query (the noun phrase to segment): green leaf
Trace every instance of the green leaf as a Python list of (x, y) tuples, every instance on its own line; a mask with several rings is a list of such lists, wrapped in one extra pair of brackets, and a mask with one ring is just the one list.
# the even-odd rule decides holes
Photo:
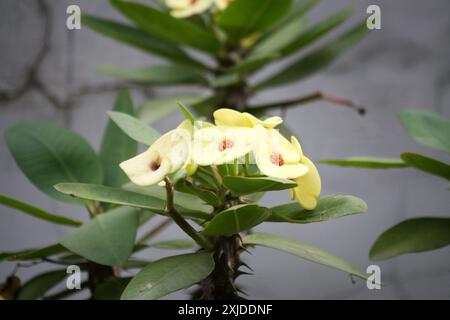
[(178, 64), (195, 67), (201, 69), (208, 69), (199, 62), (193, 59), (176, 45), (170, 42), (163, 40), (134, 27), (123, 24), (110, 20), (84, 14), (82, 16), (82, 24), (108, 37), (135, 47)]
[(127, 135), (134, 140), (147, 145), (151, 145), (161, 136), (158, 132), (150, 126), (140, 120), (133, 117), (127, 114), (113, 111), (109, 111), (108, 114), (112, 121)]
[(237, 73), (227, 73), (220, 75), (212, 79), (210, 85), (214, 88), (218, 88), (227, 87), (238, 83), (241, 82), (241, 78), (239, 74)]
[(180, 102), (177, 101), (177, 105), (180, 111), (184, 116), (187, 120), (189, 120), (193, 125), (195, 122), (195, 117), (193, 115), (186, 106), (185, 106)]
[(126, 300), (154, 300), (181, 289), (189, 287), (199, 282), (208, 276), (214, 268), (214, 259), (210, 253), (193, 253), (191, 254), (177, 255), (161, 259), (151, 263), (141, 270), (130, 282), (123, 293), (121, 299)]
[[(280, 55), (276, 53), (271, 53), (267, 54), (260, 54), (252, 56), (250, 56), (246, 59), (243, 62), (231, 67), (226, 70), (228, 72), (235, 72), (243, 74), (250, 73), (271, 62), (278, 58)], [(216, 84), (217, 86), (217, 81)]]
[(150, 247), (166, 250), (176, 250), (189, 249), (197, 247), (197, 245), (195, 241), (190, 238), (185, 238), (187, 239), (179, 239), (167, 240), (156, 242), (153, 243), (148, 246)]
[(176, 97), (156, 99), (150, 100), (144, 103), (140, 106), (138, 110), (139, 118), (146, 123), (153, 123), (177, 110), (178, 110), (177, 101), (182, 101), (188, 104), (194, 104), (200, 102), (206, 98), (203, 96), (179, 96), (181, 97)]
[(319, 0), (302, 0), (300, 1), (296, 0), (293, 4), (287, 15), (278, 23), (274, 29), (277, 30), (281, 27), (290, 22), (298, 17), (301, 17), (307, 14), (313, 7), (319, 3)]
[(200, 166), (192, 177), (195, 181), (199, 182), (202, 186), (209, 188), (213, 190), (219, 190), (219, 187), (216, 179), (203, 170), (202, 171)]
[(13, 156), (17, 164), (30, 181), (39, 189), (54, 199), (66, 202), (79, 204), (81, 202), (71, 198), (57, 192), (52, 186), (61, 182), (74, 182), (101, 183), (103, 178), (103, 174), (100, 160), (89, 144), (80, 136), (64, 128), (52, 123), (30, 123), (28, 124), (20, 124), (6, 130), (5, 135), (6, 141)]
[(295, 19), (294, 19), (282, 27), (276, 30), (268, 35), (258, 42), (252, 49), (249, 54), (249, 60), (253, 57), (269, 55), (272, 54), (277, 53), (280, 58), (282, 50), (283, 49), (294, 41), (304, 30), (307, 24), (307, 20), (305, 16), (301, 16)]
[(429, 157), (418, 154), (412, 153), (402, 153), (401, 158), (405, 163), (422, 171), (450, 180), (450, 165)]
[(97, 70), (101, 72), (115, 77), (124, 80), (139, 83), (145, 85), (179, 85), (181, 84), (186, 85), (190, 84), (195, 85), (208, 85), (208, 80), (199, 73), (189, 68), (175, 65), (154, 65), (145, 67), (130, 69), (119, 68), (111, 66), (103, 66), (97, 67)]
[(265, 194), (265, 192), (256, 192), (258, 193), (254, 193), (243, 196), (242, 198), (246, 200), (247, 202), (251, 203), (255, 203), (262, 199)]
[[(204, 201), (193, 195), (182, 192), (174, 191), (174, 200), (175, 208), (180, 211), (203, 212), (201, 213), (209, 214), (213, 212), (214, 208), (209, 205), (205, 204)], [(124, 189), (130, 191), (144, 195), (147, 195), (157, 199), (166, 200), (166, 189), (157, 185), (142, 187), (133, 184), (133, 183), (129, 183), (123, 186)]]
[(273, 76), (256, 85), (255, 91), (267, 87), (274, 87), (287, 84), (291, 82), (298, 81), (312, 75), (331, 64), (340, 54), (349, 49), (362, 39), (368, 31), (365, 21), (364, 23), (358, 25), (341, 36), (333, 40), (321, 47), (302, 57)]
[(365, 202), (361, 199), (353, 196), (343, 195), (333, 195), (321, 197), (318, 201), (317, 207), (313, 210), (305, 210), (297, 203), (292, 203), (281, 205), (271, 208), (272, 216), (266, 221), (279, 222), (284, 222), (304, 224), (309, 223), (327, 221), (350, 215), (366, 212), (368, 208)]
[(89, 260), (103, 265), (114, 266), (119, 266), (125, 262), (131, 254), (133, 249), (139, 222), (139, 218), (138, 213), (130, 208), (125, 208), (129, 210), (123, 210), (123, 208), (117, 208), (98, 215), (94, 218), (75, 230), (65, 235), (60, 243), (71, 251)]
[(0, 261), (5, 260), (13, 261), (22, 260), (32, 260), (50, 256), (68, 251), (59, 244), (55, 244), (49, 246), (37, 249), (33, 249), (23, 250), (18, 252), (14, 252), (0, 253)]
[(369, 257), (373, 260), (385, 260), (407, 253), (413, 253), (433, 250), (450, 245), (450, 218), (426, 218), (415, 218), (404, 221), (392, 227), (381, 234), (375, 242), (370, 250)]
[(97, 300), (120, 300), (120, 297), (132, 278), (131, 277), (121, 278), (111, 277), (100, 283), (96, 288), (94, 294), (94, 298)]
[(131, 20), (141, 29), (159, 38), (178, 44), (184, 44), (209, 53), (217, 53), (220, 43), (211, 33), (205, 31), (186, 20), (174, 18), (170, 14), (159, 11), (156, 9), (138, 3), (118, 0), (111, 0), (112, 5), (120, 12)]
[[(159, 214), (164, 214), (165, 210), (165, 201), (161, 199), (147, 195), (117, 188), (109, 187), (98, 185), (85, 184), (67, 183), (63, 183), (55, 186), (57, 190), (63, 193), (84, 199), (116, 204), (146, 209)], [(179, 210), (182, 215), (196, 219), (210, 219), (209, 214), (202, 212), (190, 210)], [(177, 209), (181, 209), (178, 206)]]
[(298, 185), (293, 181), (284, 179), (267, 177), (252, 177), (230, 176), (225, 176), (223, 179), (223, 183), (226, 188), (230, 190), (234, 193), (238, 195), (244, 195), (259, 192), (270, 191), (283, 190), (293, 188)]
[(270, 215), (269, 209), (253, 204), (246, 204), (242, 205), (237, 205), (225, 210), (214, 216), (205, 228), (203, 234), (207, 236), (218, 235), (232, 235), (252, 228), (266, 220)]
[(295, 240), (267, 233), (257, 233), (246, 236), (243, 240), (245, 245), (257, 245), (275, 249), (286, 252), (312, 262), (340, 270), (357, 276), (363, 279), (367, 279), (367, 275), (361, 270), (350, 262), (334, 255), (320, 248)]
[(239, 0), (235, 0), (230, 3), (226, 9), (219, 14), (218, 19), (218, 25), (229, 35), (233, 38), (238, 39), (256, 32), (260, 32), (269, 28), (285, 16), (292, 4), (292, 0), (261, 0), (257, 1)]
[(24, 284), (20, 290), (17, 297), (18, 300), (34, 300), (42, 297), (48, 291), (54, 287), (64, 279), (67, 275), (65, 270), (58, 270), (56, 271), (52, 271), (40, 274), (36, 276)]
[(128, 206), (146, 209), (158, 213), (163, 213), (165, 204), (165, 202), (160, 199), (120, 189), (120, 188), (109, 187), (100, 185), (69, 183), (62, 183), (55, 186), (58, 191), (74, 197), (96, 201)]
[(296, 52), (319, 39), (342, 24), (344, 22), (350, 17), (353, 11), (352, 9), (345, 9), (327, 18), (327, 19), (312, 26), (300, 33), (297, 33), (297, 36), (289, 43), (281, 49), (281, 55), (286, 56)]
[(177, 190), (183, 193), (190, 194), (191, 194), (197, 197), (208, 204), (209, 204), (215, 207), (219, 207), (222, 204), (220, 200), (214, 192), (196, 187), (189, 183), (184, 179), (181, 180), (176, 183), (176, 190)]
[(72, 226), (78, 226), (82, 224), (80, 221), (73, 220), (69, 218), (62, 216), (53, 214), (45, 211), (41, 209), (20, 201), (0, 194), (0, 204), (13, 208), (35, 217), (52, 223), (57, 224)]
[(404, 168), (410, 166), (404, 162), (400, 159), (381, 158), (373, 157), (352, 157), (345, 159), (338, 159), (322, 160), (316, 161), (319, 163), (338, 166), (343, 167), (352, 167), (374, 169), (387, 169)]
[[(119, 164), (124, 161), (136, 155), (138, 151), (138, 145), (136, 141), (129, 138), (110, 118), (104, 133), (100, 149), (100, 158), (104, 171), (104, 184), (108, 186), (117, 187), (125, 183), (128, 179), (124, 172), (120, 169)], [(123, 114), (134, 115), (134, 110), (132, 101), (128, 91), (125, 90), (118, 93), (113, 110), (117, 112), (122, 112)]]
[(450, 119), (444, 117), (428, 111), (411, 110), (407, 111), (399, 112), (399, 119), (407, 134), (416, 142), (422, 145), (450, 153)]

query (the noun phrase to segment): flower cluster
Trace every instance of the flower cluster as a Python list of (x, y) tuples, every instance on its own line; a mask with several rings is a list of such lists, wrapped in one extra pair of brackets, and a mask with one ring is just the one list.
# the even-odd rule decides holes
[(193, 123), (186, 119), (175, 129), (163, 135), (145, 152), (120, 164), (121, 167), (133, 183), (142, 186), (152, 185), (162, 182), (165, 177), (180, 172), (188, 176), (194, 174), (199, 166), (215, 166), (231, 164), (246, 166), (252, 164), (256, 165), (260, 175), (294, 181), (297, 185), (291, 192), (292, 198), (297, 198), (300, 204), (307, 209), (312, 209), (316, 207), (321, 188), (321, 182), (319, 174), (313, 163), (303, 153), (300, 144), (296, 138), (287, 139), (275, 128), (284, 121), (279, 117), (271, 117), (265, 120), (261, 120), (248, 113), (243, 113), (230, 109), (219, 109), (214, 113), (215, 125), (201, 121)]
[(209, 9), (214, 6), (219, 10), (224, 10), (232, 0), (166, 0), (166, 4), (171, 10), (171, 15), (178, 18), (183, 18), (199, 14)]

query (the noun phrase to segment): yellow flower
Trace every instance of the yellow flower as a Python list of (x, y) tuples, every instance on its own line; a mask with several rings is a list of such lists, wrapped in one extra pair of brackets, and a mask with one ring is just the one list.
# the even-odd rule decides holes
[(285, 179), (293, 179), (306, 175), (309, 169), (306, 165), (301, 163), (302, 157), (301, 149), (298, 149), (294, 146), (275, 129), (267, 129), (258, 124), (255, 128), (256, 133), (256, 137), (253, 151), (258, 168), (265, 176), (274, 177)]
[(260, 125), (266, 128), (273, 128), (282, 123), (284, 121), (278, 116), (271, 117), (265, 120), (261, 120), (250, 114), (246, 112), (242, 113), (232, 109), (222, 108), (214, 111), (214, 117), (216, 125), (220, 126), (231, 127), (249, 127), (251, 128)]
[(192, 166), (190, 161), (191, 155), (191, 151), (192, 125), (186, 120), (180, 126), (175, 129), (170, 131), (159, 138), (147, 151), (121, 163), (120, 166), (134, 184), (141, 186), (153, 185), (162, 181), (167, 176), (181, 169), (185, 169), (191, 173), (195, 172), (196, 166)]
[[(292, 196), (297, 198), (300, 205), (304, 208), (308, 210), (314, 209), (317, 205), (317, 201), (319, 197), (321, 190), (321, 179), (318, 171), (312, 161), (305, 156), (302, 156), (301, 163), (309, 168), (308, 173), (293, 180), (297, 183), (297, 187), (292, 189), (293, 193)], [(301, 153), (301, 148), (299, 143), (295, 137), (291, 137), (291, 141), (293, 146)]]
[(183, 18), (202, 13), (210, 8), (214, 4), (215, 0), (166, 0), (166, 4), (171, 10), (171, 15), (178, 18)]
[(192, 159), (194, 163), (204, 166), (214, 164), (218, 165), (232, 162), (234, 160), (242, 157), (251, 151), (252, 143), (254, 134), (252, 128), (234, 127), (208, 127), (199, 130), (194, 133)]

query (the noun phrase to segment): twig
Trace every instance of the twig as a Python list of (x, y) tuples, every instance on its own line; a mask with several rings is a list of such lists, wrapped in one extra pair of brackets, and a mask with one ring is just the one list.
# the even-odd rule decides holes
[(169, 178), (165, 178), (166, 196), (166, 209), (167, 213), (180, 228), (186, 233), (200, 246), (208, 250), (212, 250), (214, 247), (212, 243), (204, 236), (196, 231), (179, 213), (174, 207), (173, 196), (173, 186)]
[(172, 219), (168, 218), (166, 218), (166, 219), (157, 225), (147, 233), (143, 235), (141, 239), (137, 242), (140, 243), (141, 243), (145, 242), (150, 239), (153, 238), (162, 231), (166, 228), (172, 223)]
[[(43, 257), (41, 260), (44, 262), (46, 262), (54, 264), (67, 266), (75, 264), (72, 261), (68, 262), (60, 261), (52, 259), (47, 257)], [(86, 264), (84, 263), (77, 263), (78, 266)]]
[(323, 100), (337, 105), (348, 107), (356, 111), (361, 115), (365, 115), (365, 108), (354, 103), (352, 100), (344, 98), (337, 97), (323, 93), (322, 91), (319, 91), (302, 97), (284, 101), (253, 106), (249, 106), (248, 110), (251, 112), (252, 110), (257, 111), (263, 111), (275, 108), (282, 108), (282, 109), (312, 102), (319, 100)]

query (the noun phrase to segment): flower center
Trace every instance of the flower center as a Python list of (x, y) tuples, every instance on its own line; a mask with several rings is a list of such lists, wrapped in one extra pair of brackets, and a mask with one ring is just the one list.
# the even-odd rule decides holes
[(284, 165), (284, 161), (282, 157), (279, 153), (272, 153), (270, 157), (271, 162), (275, 165), (279, 166), (283, 166)]
[(219, 146), (219, 150), (222, 151), (227, 150), (225, 149), (229, 149), (233, 147), (233, 141), (225, 139)]
[(157, 159), (150, 164), (150, 169), (153, 171), (155, 171), (159, 169), (161, 164), (161, 161), (159, 157), (158, 159)]
[(198, 0), (190, 0), (190, 5), (195, 5)]

